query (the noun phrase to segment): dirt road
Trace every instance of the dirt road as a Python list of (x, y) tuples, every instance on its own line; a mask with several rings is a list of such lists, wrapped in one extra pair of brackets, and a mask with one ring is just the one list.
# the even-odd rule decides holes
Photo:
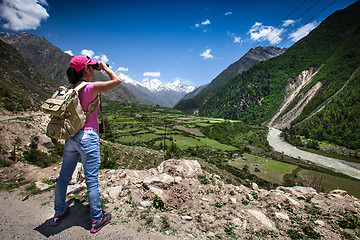
[(322, 167), (336, 171), (355, 178), (360, 180), (360, 168), (359, 164), (351, 163), (341, 160), (327, 157), (315, 154), (300, 150), (297, 148), (284, 141), (280, 136), (281, 131), (277, 129), (273, 128), (269, 128), (269, 132), (267, 138), (269, 144), (273, 147), (275, 151), (282, 152), (286, 155), (308, 161)]
[(26, 201), (22, 201), (22, 193), (23, 189), (19, 188), (12, 192), (4, 191), (0, 191), (0, 207), (1, 211), (0, 218), (0, 239), (82, 239), (106, 239), (129, 240), (143, 240), (147, 239), (156, 240), (175, 239), (175, 237), (162, 234), (158, 232), (138, 232), (137, 230), (140, 224), (135, 221), (131, 221), (127, 223), (108, 224), (99, 232), (95, 234), (90, 234), (90, 223), (89, 208), (87, 203), (82, 203), (78, 201), (73, 202), (69, 200), (71, 212), (69, 216), (57, 227), (53, 227), (50, 225), (53, 214), (53, 191), (29, 197)]

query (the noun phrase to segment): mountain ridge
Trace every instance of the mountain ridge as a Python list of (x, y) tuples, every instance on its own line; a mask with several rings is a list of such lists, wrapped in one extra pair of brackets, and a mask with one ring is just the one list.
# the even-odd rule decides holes
[[(43, 38), (24, 32), (13, 34), (1, 32), (0, 35), (1, 40), (17, 49), (21, 54), (31, 61), (40, 69), (41, 69), (53, 79), (51, 84), (54, 91), (59, 85), (68, 85), (68, 80), (66, 75), (66, 71), (69, 66), (69, 63), (72, 57), (71, 56), (52, 44), (44, 38)], [(137, 103), (138, 101), (134, 95), (127, 89), (125, 89), (122, 85), (103, 94), (104, 97), (110, 100), (117, 100), (129, 103)], [(99, 71), (95, 71), (95, 79), (99, 81), (106, 81), (107, 77)]]
[[(175, 107), (176, 109), (187, 110), (192, 110), (186, 108), (186, 101), (188, 101), (192, 103), (196, 102), (195, 106), (199, 107), (216, 93), (216, 91), (225, 85), (233, 78), (241, 74), (253, 66), (260, 62), (265, 61), (282, 54), (286, 51), (286, 48), (279, 48), (272, 46), (268, 47), (258, 47), (250, 49), (247, 53), (238, 60), (230, 65), (208, 84), (199, 87), (195, 91), (184, 96), (184, 98), (179, 101)], [(183, 99), (185, 102), (182, 102)]]

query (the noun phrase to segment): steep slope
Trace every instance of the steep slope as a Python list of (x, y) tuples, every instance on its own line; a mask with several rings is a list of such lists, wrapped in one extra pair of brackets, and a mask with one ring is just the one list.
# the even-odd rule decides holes
[(31, 109), (35, 109), (40, 106), (40, 102), (50, 95), (52, 91), (51, 84), (52, 86), (52, 80), (46, 73), (39, 69), (32, 62), (17, 51), (16, 49), (0, 40), (0, 90), (1, 106), (10, 111), (26, 110)]
[[(354, 74), (360, 64), (360, 37), (360, 27), (359, 23), (360, 7), (359, 1), (343, 10), (335, 12), (324, 21), (306, 37), (302, 39), (280, 56), (258, 64), (232, 80), (222, 88), (199, 109), (199, 114), (234, 119), (239, 119), (251, 124), (261, 124), (270, 120), (279, 110), (286, 96), (286, 90), (292, 85), (298, 85), (299, 76), (305, 71), (313, 71), (311, 78), (296, 94), (280, 114), (280, 118), (294, 109), (300, 110), (290, 122), (294, 125), (307, 118), (321, 105), (341, 89), (348, 81), (354, 75), (351, 81), (352, 85), (351, 94), (355, 96), (359, 92), (360, 86), (357, 82), (358, 73)], [(359, 102), (354, 102), (352, 109), (358, 109)], [(349, 123), (356, 125), (352, 119), (348, 118)], [(322, 125), (328, 124), (319, 119)], [(327, 133), (335, 137), (336, 133)], [(313, 122), (313, 127), (320, 125)], [(346, 132), (353, 130), (343, 128)], [(356, 133), (359, 129), (353, 129)], [(334, 111), (339, 113), (339, 109)], [(343, 91), (349, 88), (345, 87)]]
[(200, 87), (194, 90), (195, 92), (189, 94), (180, 101), (175, 107), (176, 109), (187, 110), (192, 110), (198, 108), (214, 95), (218, 89), (219, 89), (229, 82), (231, 79), (237, 76), (250, 68), (256, 64), (260, 62), (265, 61), (274, 57), (278, 56), (282, 54), (286, 51), (286, 48), (279, 48), (271, 46), (269, 47), (258, 47), (251, 49), (241, 58), (236, 62), (232, 64), (226, 69), (222, 72), (210, 83), (204, 86), (200, 86)]
[[(71, 56), (65, 53), (60, 49), (53, 45), (44, 38), (41, 38), (24, 32), (16, 34), (0, 33), (0, 39), (14, 47), (23, 55), (34, 63), (40, 69), (46, 72), (53, 80), (52, 84), (54, 88), (60, 85), (66, 85), (68, 82), (66, 74), (66, 70), (71, 59)], [(104, 94), (105, 97), (111, 100), (118, 100), (132, 103), (139, 102), (131, 92), (120, 85), (120, 86)], [(104, 81), (108, 78), (99, 71), (95, 71), (95, 80)]]

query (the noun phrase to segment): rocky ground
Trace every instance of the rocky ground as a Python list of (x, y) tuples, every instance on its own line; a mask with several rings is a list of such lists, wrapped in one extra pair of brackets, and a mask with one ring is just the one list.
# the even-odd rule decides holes
[[(113, 214), (113, 221), (95, 236), (102, 238), (147, 239), (276, 239), (334, 239), (357, 238), (355, 229), (340, 227), (339, 221), (344, 221), (345, 225), (359, 227), (358, 219), (360, 206), (360, 200), (348, 195), (345, 191), (337, 190), (330, 193), (317, 193), (313, 188), (295, 187), (282, 187), (269, 191), (258, 188), (256, 184), (252, 184), (252, 188), (224, 184), (219, 176), (211, 175), (203, 170), (198, 162), (184, 159), (172, 159), (164, 162), (158, 167), (146, 171), (132, 170), (101, 170), (99, 178), (101, 182), (102, 196), (106, 211)], [(2, 239), (17, 237), (24, 238), (30, 236), (38, 238), (47, 237), (58, 239), (89, 238), (90, 220), (82, 171), (74, 172), (73, 183), (82, 186), (79, 192), (67, 194), (72, 214), (58, 227), (50, 227), (53, 204), (53, 193), (51, 181), (56, 179), (59, 169), (59, 164), (43, 169), (19, 162), (10, 167), (1, 169), (2, 181), (8, 181), (23, 177), (29, 181), (40, 180), (47, 178), (46, 182), (51, 188), (33, 196), (24, 186), (10, 192), (0, 191), (0, 204), (2, 211), (0, 218), (1, 228), (0, 235)]]
[[(104, 209), (114, 215), (111, 223), (95, 235), (90, 235), (90, 223), (89, 208), (86, 199), (86, 187), (81, 166), (74, 173), (69, 190), (74, 191), (68, 194), (68, 203), (71, 209), (71, 215), (58, 227), (51, 227), (50, 222), (53, 215), (53, 190), (60, 168), (60, 162), (45, 169), (21, 162), (0, 169), (0, 182), (2, 187), (22, 183), (22, 185), (10, 191), (0, 190), (0, 239), (11, 239), (15, 238), (26, 239), (90, 239), (94, 238), (107, 239), (359, 239), (359, 222), (360, 200), (339, 189), (330, 193), (317, 193), (313, 188), (295, 187), (282, 187), (269, 191), (260, 188), (254, 183), (250, 187), (225, 184), (220, 176), (206, 172), (197, 161), (182, 159), (170, 159), (149, 170), (107, 169), (101, 170), (99, 176)], [(43, 118), (39, 116), (26, 121), (21, 120), (8, 120), (1, 122), (0, 137), (2, 144), (2, 156), (10, 151), (16, 135), (24, 146), (31, 141), (31, 136), (44, 132)], [(42, 145), (46, 145), (46, 138)]]

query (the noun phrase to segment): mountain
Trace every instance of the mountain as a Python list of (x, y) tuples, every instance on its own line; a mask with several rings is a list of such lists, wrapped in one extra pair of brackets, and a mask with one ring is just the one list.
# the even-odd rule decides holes
[(41, 100), (46, 98), (52, 94), (52, 89), (53, 79), (40, 69), (31, 61), (18, 52), (16, 49), (0, 40), (0, 79), (1, 83), (0, 88), (0, 96), (1, 102), (0, 106), (9, 111), (19, 111), (32, 109), (33, 110), (37, 109), (41, 104)]
[(282, 54), (286, 51), (286, 48), (279, 48), (271, 46), (269, 47), (258, 47), (251, 49), (242, 57), (239, 60), (232, 64), (211, 81), (211, 83), (197, 88), (194, 93), (190, 93), (183, 98), (175, 107), (176, 109), (187, 110), (195, 110), (197, 109), (216, 93), (216, 91), (222, 87), (233, 78), (237, 76), (250, 68), (256, 64), (263, 61), (273, 58)]
[[(11, 45), (16, 49), (24, 56), (35, 64), (40, 69), (44, 71), (53, 80), (51, 85), (54, 89), (60, 85), (67, 85), (68, 83), (66, 72), (72, 57), (53, 45), (44, 38), (41, 38), (24, 32), (16, 34), (4, 33), (0, 33), (0, 39), (6, 43)], [(103, 94), (104, 97), (111, 100), (121, 100), (119, 101), (134, 103), (138, 102), (135, 96), (127, 89), (122, 85)], [(108, 79), (106, 76), (99, 71), (95, 71), (95, 80), (104, 81)]]
[(186, 104), (175, 106), (180, 109), (197, 109), (200, 115), (240, 120), (252, 124), (264, 124), (281, 129), (291, 128), (290, 133), (299, 135), (318, 140), (325, 140), (354, 149), (360, 149), (360, 118), (360, 70), (360, 0), (345, 9), (337, 11), (324, 20), (318, 27), (296, 43), (283, 54), (275, 58), (259, 63), (231, 80), (218, 90), (201, 105), (188, 99)]
[(139, 99), (140, 103), (151, 105), (158, 105), (164, 107), (172, 107), (185, 95), (190, 92), (194, 90), (194, 87), (183, 84), (180, 80), (177, 80), (172, 83), (163, 84), (160, 80), (156, 79), (146, 79), (141, 83), (134, 80), (120, 73), (121, 80), (122, 78), (124, 82), (124, 86), (130, 90)]

